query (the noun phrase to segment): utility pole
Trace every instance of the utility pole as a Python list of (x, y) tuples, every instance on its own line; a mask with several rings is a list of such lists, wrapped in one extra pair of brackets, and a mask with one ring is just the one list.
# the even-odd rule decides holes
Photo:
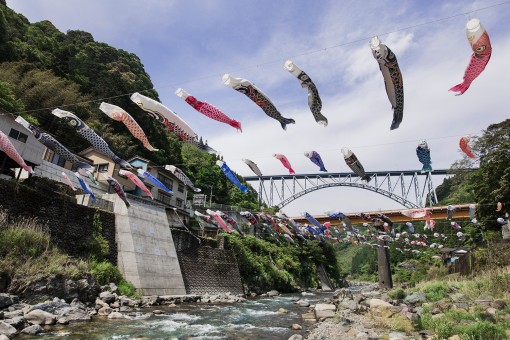
[(393, 288), (392, 277), (390, 267), (390, 260), (389, 249), (385, 247), (387, 243), (383, 240), (378, 240), (377, 244), (378, 244), (377, 252), (378, 258), (378, 264), (379, 288), (385, 288), (389, 289)]

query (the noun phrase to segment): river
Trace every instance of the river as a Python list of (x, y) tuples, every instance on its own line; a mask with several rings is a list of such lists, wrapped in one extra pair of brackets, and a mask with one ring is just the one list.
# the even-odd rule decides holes
[[(292, 302), (292, 298), (306, 298), (312, 305), (332, 296), (331, 292), (320, 292), (313, 295), (287, 294), (275, 297), (262, 297), (250, 299), (245, 302), (225, 305), (209, 304), (181, 304), (176, 307), (159, 306), (151, 309), (142, 309), (131, 319), (112, 320), (96, 317), (91, 321), (52, 326), (47, 329), (47, 333), (35, 336), (19, 336), (15, 339), (66, 340), (76, 340), (81, 339), (99, 340), (166, 339), (287, 339), (294, 334), (306, 335), (307, 328), (311, 326), (303, 323), (301, 314), (306, 313), (308, 308), (300, 307)], [(289, 327), (294, 323), (304, 326), (302, 330), (294, 331)], [(156, 308), (167, 313), (156, 315), (151, 312)], [(280, 308), (288, 309), (288, 313), (283, 314), (276, 312)]]

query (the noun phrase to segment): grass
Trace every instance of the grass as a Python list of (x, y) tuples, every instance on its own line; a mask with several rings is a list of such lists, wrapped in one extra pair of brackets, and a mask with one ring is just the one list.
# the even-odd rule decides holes
[(50, 237), (46, 227), (39, 224), (36, 218), (20, 218), (16, 222), (9, 224), (7, 216), (5, 212), (0, 212), (0, 272), (4, 272), (12, 279), (20, 278), (37, 279), (53, 274), (65, 274), (72, 277), (84, 272), (88, 272), (88, 266), (85, 261), (71, 258), (52, 245)]
[(134, 288), (132, 284), (122, 279), (122, 275), (117, 267), (106, 261), (87, 261), (70, 257), (55, 246), (53, 244), (47, 227), (40, 224), (36, 218), (18, 218), (13, 222), (9, 222), (9, 215), (4, 211), (0, 210), (0, 273), (5, 273), (12, 280), (34, 281), (52, 275), (60, 274), (73, 278), (85, 274), (93, 274), (100, 284), (106, 284), (111, 282), (118, 283), (122, 294), (138, 298), (141, 294)]

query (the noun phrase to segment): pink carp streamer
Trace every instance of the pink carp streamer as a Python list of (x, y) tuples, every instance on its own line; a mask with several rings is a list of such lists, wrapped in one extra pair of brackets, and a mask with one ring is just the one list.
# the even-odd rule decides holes
[(468, 137), (461, 137), (460, 141), (459, 142), (460, 149), (470, 158), (474, 158), (476, 157), (473, 153), (471, 148), (469, 144), (468, 145), (470, 138)]
[(128, 129), (132, 135), (136, 138), (141, 141), (145, 148), (146, 148), (150, 151), (158, 151), (159, 149), (154, 148), (150, 143), (146, 135), (143, 130), (140, 126), (134, 119), (131, 115), (121, 108), (117, 106), (103, 102), (100, 106), (100, 110), (101, 110), (107, 115), (111, 118), (117, 121), (121, 121)]
[(216, 212), (209, 209), (207, 209), (206, 212), (214, 218), (223, 229), (229, 233), (231, 233), (233, 232), (228, 226), (226, 223)]
[(126, 170), (120, 169), (119, 171), (119, 175), (127, 177), (130, 180), (143, 191), (152, 199), (153, 199), (152, 193), (151, 192), (144, 184), (137, 175), (136, 175), (131, 172)]
[(180, 97), (184, 99), (187, 103), (199, 112), (212, 119), (220, 122), (225, 123), (235, 128), (242, 133), (241, 123), (238, 121), (232, 119), (220, 110), (214, 106), (206, 102), (199, 101), (193, 96), (188, 93), (181, 88), (179, 88), (175, 93)]
[(63, 175), (64, 180), (69, 187), (74, 191), (78, 190), (74, 187), (74, 185), (73, 184), (68, 177), (63, 171), (62, 173), (62, 177)]
[(34, 172), (31, 166), (28, 166), (25, 162), (21, 156), (17, 151), (7, 135), (5, 135), (1, 130), (0, 132), (0, 148), (5, 152), (7, 156), (13, 160), (25, 170), (29, 172), (29, 173), (33, 173)]
[(490, 59), (492, 50), (490, 40), (488, 35), (484, 28), (478, 19), (471, 19), (466, 25), (466, 32), (468, 40), (472, 47), (473, 53), (469, 64), (464, 75), (463, 82), (451, 88), (449, 91), (458, 92), (456, 95), (462, 95), (470, 86), (473, 81), (482, 73)]
[(286, 157), (287, 156), (285, 156), (281, 154), (273, 154), (273, 158), (274, 157), (280, 160), (284, 167), (286, 167), (289, 171), (290, 175), (295, 174), (295, 172), (292, 168), (291, 164), (290, 163)]

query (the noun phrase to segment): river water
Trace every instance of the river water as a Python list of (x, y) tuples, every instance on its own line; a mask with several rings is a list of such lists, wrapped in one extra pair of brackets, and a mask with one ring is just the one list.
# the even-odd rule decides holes
[[(306, 299), (312, 304), (322, 301), (332, 296), (332, 293), (320, 292), (304, 296), (300, 294), (286, 294), (276, 297), (262, 297), (248, 300), (241, 303), (217, 305), (211, 304), (182, 304), (175, 307), (159, 306), (155, 308), (168, 313), (156, 315), (150, 312), (154, 309), (141, 309), (136, 316), (130, 319), (112, 320), (96, 317), (92, 321), (75, 323), (59, 326), (51, 326), (44, 335), (32, 336), (20, 336), (16, 339), (65, 340), (86, 339), (95, 340), (172, 339), (287, 339), (294, 334), (300, 334), (306, 336), (307, 327), (312, 326), (303, 323), (301, 315), (307, 312), (308, 308), (300, 307), (291, 300), (296, 297)], [(290, 327), (294, 322), (304, 327), (299, 331), (292, 331)], [(288, 309), (288, 313), (283, 314), (276, 312), (280, 308)]]

